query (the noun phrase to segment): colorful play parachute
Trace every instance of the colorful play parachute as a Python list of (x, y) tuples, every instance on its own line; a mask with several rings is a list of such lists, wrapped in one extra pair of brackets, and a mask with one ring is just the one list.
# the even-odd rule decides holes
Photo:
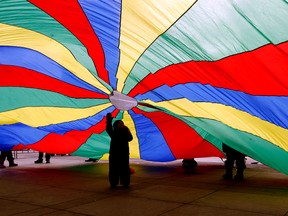
[(214, 156), (223, 157), (221, 145), (224, 143), (281, 172), (288, 175), (288, 2), (280, 0), (123, 0), (1, 0), (0, 5), (0, 150), (29, 148), (33, 150), (61, 154), (68, 153), (79, 156), (97, 158), (106, 157), (109, 150), (109, 138), (105, 130), (106, 114), (111, 112), (115, 119), (122, 119), (132, 132), (134, 139), (130, 144), (131, 158), (139, 158), (151, 161), (172, 161), (176, 159), (206, 157)]

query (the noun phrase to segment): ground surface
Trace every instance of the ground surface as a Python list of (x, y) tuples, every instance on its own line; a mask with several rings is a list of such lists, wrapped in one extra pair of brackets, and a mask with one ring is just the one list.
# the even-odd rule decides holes
[(101, 161), (97, 163), (87, 163), (84, 158), (72, 156), (52, 156), (50, 164), (33, 164), (37, 157), (37, 152), (19, 152), (15, 161), (20, 166), (16, 167), (9, 167), (0, 170), (0, 215), (34, 216), (39, 215), (59, 216), (102, 215), (109, 216), (138, 215), (153, 216), (157, 215), (166, 216), (196, 215), (263, 216), (271, 215), (288, 216), (288, 176), (276, 171), (248, 158), (246, 163), (245, 180), (241, 182), (231, 181), (225, 181), (221, 178), (224, 172), (223, 161), (218, 158), (207, 158), (197, 159), (198, 165), (196, 174), (185, 174), (182, 169), (180, 160), (168, 163), (155, 163), (138, 160), (131, 160), (131, 167), (135, 168), (135, 172), (131, 177), (131, 189), (110, 189), (108, 179), (108, 161)]

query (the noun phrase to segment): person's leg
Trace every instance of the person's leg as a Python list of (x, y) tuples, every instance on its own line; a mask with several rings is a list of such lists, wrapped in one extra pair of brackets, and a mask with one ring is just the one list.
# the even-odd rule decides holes
[(123, 184), (123, 187), (128, 188), (129, 188), (130, 184), (130, 179), (131, 175), (129, 163), (127, 164), (123, 164), (123, 165), (120, 170), (120, 182), (122, 186)]
[(196, 168), (198, 164), (195, 160), (194, 158), (190, 159), (183, 159), (182, 162), (182, 166), (184, 170), (185, 173), (190, 173), (192, 174), (196, 172)]
[(227, 179), (232, 179), (233, 177), (233, 170), (235, 159), (233, 155), (234, 154), (226, 153), (225, 169), (226, 171), (224, 175), (223, 174), (223, 178), (229, 180)]
[(35, 164), (39, 163), (43, 163), (43, 152), (39, 152), (38, 156), (38, 160), (37, 160), (33, 163), (37, 163)]
[(10, 151), (7, 151), (7, 159), (9, 163), (9, 167), (12, 167), (17, 166), (19, 165), (14, 163), (14, 160), (11, 149)]
[(4, 160), (5, 162), (6, 156), (5, 151), (1, 151), (0, 160), (0, 168), (6, 168), (5, 164), (4, 166)]
[(109, 180), (111, 188), (116, 188), (119, 183), (119, 172), (118, 168), (117, 161), (112, 160), (114, 159), (109, 159)]
[(109, 180), (111, 188), (113, 188), (117, 187), (117, 186), (119, 183), (119, 174), (118, 170), (113, 169), (109, 169)]
[(235, 180), (243, 180), (244, 178), (244, 169), (246, 168), (245, 161), (245, 155), (239, 153), (236, 158), (236, 165), (237, 171), (235, 176), (234, 177)]
[(45, 153), (45, 155), (46, 163), (50, 163), (51, 154), (47, 153)]

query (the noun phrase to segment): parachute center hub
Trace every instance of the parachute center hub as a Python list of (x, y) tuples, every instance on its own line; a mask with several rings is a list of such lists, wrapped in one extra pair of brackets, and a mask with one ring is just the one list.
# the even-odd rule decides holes
[(109, 99), (114, 106), (120, 110), (128, 110), (132, 109), (132, 108), (137, 106), (137, 100), (121, 93), (115, 90), (113, 90), (113, 92), (109, 95)]

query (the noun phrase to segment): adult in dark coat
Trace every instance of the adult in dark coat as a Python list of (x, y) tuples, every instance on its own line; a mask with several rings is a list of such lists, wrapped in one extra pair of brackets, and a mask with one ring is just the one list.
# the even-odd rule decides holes
[(123, 121), (119, 120), (115, 121), (112, 128), (112, 120), (113, 118), (110, 112), (106, 116), (106, 130), (110, 137), (111, 138), (109, 156), (109, 180), (111, 188), (115, 188), (120, 182), (124, 187), (128, 188), (130, 184), (130, 177), (129, 156), (129, 142), (132, 141), (133, 137), (128, 127), (124, 125)]

